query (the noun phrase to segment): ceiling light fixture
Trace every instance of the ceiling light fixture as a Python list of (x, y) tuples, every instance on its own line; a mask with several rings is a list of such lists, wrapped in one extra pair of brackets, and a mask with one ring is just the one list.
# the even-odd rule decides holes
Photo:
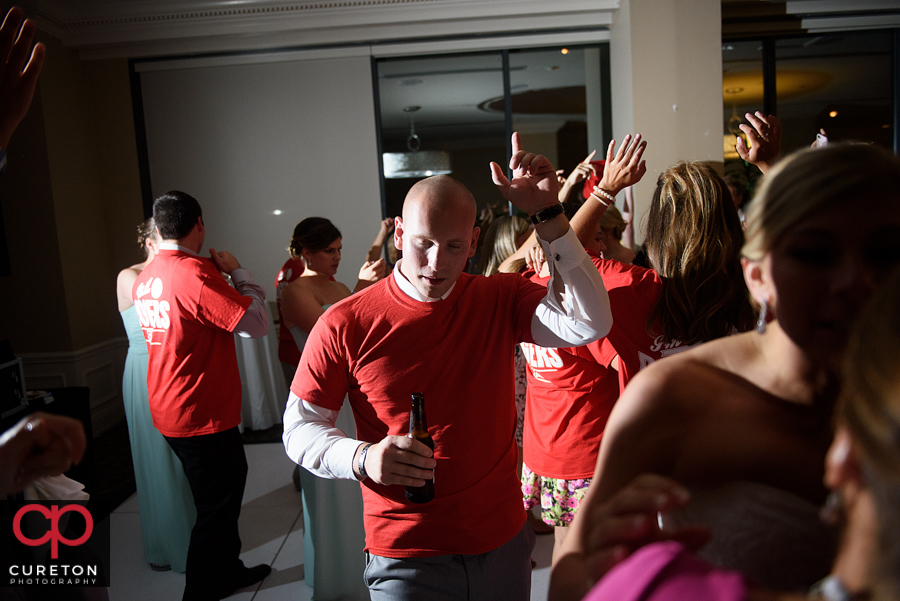
[(420, 137), (415, 133), (414, 113), (420, 110), (421, 106), (408, 106), (402, 109), (410, 115), (410, 134), (407, 139), (408, 152), (390, 153), (383, 153), (384, 176), (388, 179), (411, 178), (419, 178), (452, 173), (449, 153), (442, 151), (422, 151)]

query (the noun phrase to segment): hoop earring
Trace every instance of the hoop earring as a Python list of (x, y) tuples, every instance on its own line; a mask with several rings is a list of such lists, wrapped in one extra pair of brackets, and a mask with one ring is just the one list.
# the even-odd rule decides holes
[(761, 303), (761, 307), (758, 319), (756, 324), (755, 329), (758, 334), (763, 334), (766, 332), (767, 324), (766, 320), (767, 314), (767, 301), (763, 300)]

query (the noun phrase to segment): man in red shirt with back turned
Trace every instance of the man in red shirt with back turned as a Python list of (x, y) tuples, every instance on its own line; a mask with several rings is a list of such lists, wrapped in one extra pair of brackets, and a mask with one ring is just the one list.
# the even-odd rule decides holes
[[(183, 464), (197, 510), (197, 520), (190, 536), (183, 601), (219, 600), (266, 577), (272, 569), (267, 564), (246, 568), (239, 558), (241, 543), (237, 526), (248, 468), (238, 427), (241, 419), (241, 389), (233, 333), (257, 339), (268, 332), (268, 319), (264, 304), (265, 292), (231, 254), (210, 249), (210, 258), (201, 257), (205, 232), (200, 205), (191, 195), (173, 190), (155, 200), (152, 213), (161, 239), (160, 252), (134, 283), (133, 296), (149, 351), (148, 378), (149, 404), (155, 427), (162, 433)], [(235, 289), (221, 276), (229, 273)]]

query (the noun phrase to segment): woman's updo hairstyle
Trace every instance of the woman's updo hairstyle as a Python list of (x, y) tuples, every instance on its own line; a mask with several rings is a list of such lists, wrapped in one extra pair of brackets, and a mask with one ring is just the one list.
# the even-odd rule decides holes
[(742, 254), (750, 260), (760, 260), (787, 231), (817, 209), (832, 202), (841, 202), (851, 211), (858, 210), (852, 201), (878, 194), (900, 196), (900, 159), (885, 149), (869, 144), (830, 144), (823, 148), (799, 150), (780, 161), (763, 179), (750, 205), (746, 220), (747, 226)]
[(151, 217), (137, 226), (137, 244), (141, 247), (145, 260), (149, 255), (149, 250), (146, 244), (147, 240), (158, 239), (158, 236), (156, 232), (156, 226), (153, 218)]
[(336, 240), (342, 237), (341, 233), (328, 219), (319, 217), (311, 217), (303, 220), (296, 226), (288, 249), (293, 259), (302, 259), (302, 250), (306, 249), (312, 252), (318, 252), (325, 249)]
[(598, 221), (601, 228), (611, 230), (615, 239), (620, 241), (627, 225), (622, 216), (621, 212), (614, 206), (609, 206), (605, 211)]

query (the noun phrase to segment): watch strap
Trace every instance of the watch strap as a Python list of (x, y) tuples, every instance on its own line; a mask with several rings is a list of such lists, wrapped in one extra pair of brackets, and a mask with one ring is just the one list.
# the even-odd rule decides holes
[(557, 203), (556, 205), (542, 210), (530, 217), (532, 223), (536, 225), (550, 220), (560, 214), (564, 213), (564, 208), (561, 203)]

